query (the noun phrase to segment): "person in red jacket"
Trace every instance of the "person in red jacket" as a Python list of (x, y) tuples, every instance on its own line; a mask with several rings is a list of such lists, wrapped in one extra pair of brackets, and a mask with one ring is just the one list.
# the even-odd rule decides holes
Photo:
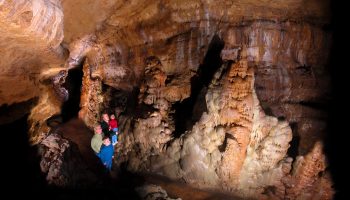
[(112, 144), (114, 145), (118, 143), (118, 123), (116, 119), (115, 120), (115, 115), (113, 114), (111, 114), (109, 124), (109, 129), (113, 131), (114, 134), (113, 134), (111, 138), (112, 138)]

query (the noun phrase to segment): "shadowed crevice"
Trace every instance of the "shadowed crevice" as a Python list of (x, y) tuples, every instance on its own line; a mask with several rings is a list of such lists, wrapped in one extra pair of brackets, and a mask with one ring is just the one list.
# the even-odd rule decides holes
[(181, 136), (185, 131), (190, 129), (200, 118), (203, 112), (207, 112), (207, 108), (205, 98), (205, 94), (207, 93), (207, 89), (216, 71), (219, 69), (223, 62), (220, 56), (221, 51), (224, 46), (224, 41), (220, 39), (216, 34), (212, 39), (209, 45), (208, 50), (204, 59), (197, 72), (191, 79), (191, 93), (190, 97), (181, 102), (175, 103), (172, 108), (175, 112), (173, 116), (175, 121), (175, 127), (174, 136), (177, 138)]

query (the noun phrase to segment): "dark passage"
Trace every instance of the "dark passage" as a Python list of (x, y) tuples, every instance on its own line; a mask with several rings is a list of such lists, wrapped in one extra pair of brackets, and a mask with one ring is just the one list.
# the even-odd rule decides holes
[(0, 126), (0, 128), (2, 135), (2, 144), (1, 146), (2, 150), (2, 154), (1, 158), (2, 162), (2, 176), (3, 186), (5, 186), (4, 192), (12, 191), (11, 196), (13, 198), (19, 194), (20, 196), (22, 191), (26, 191), (26, 195), (38, 193), (44, 188), (46, 188), (46, 183), (44, 175), (40, 172), (40, 160), (37, 154), (37, 148), (29, 145), (28, 140), (28, 136), (27, 132), (28, 130), (27, 121), (28, 115), (26, 115), (11, 123), (5, 124)]
[(80, 109), (80, 105), (79, 107), (80, 101), (82, 82), (83, 73), (82, 70), (82, 66), (80, 66), (80, 67), (69, 70), (68, 75), (63, 86), (68, 90), (69, 94), (69, 99), (63, 104), (62, 109), (62, 118), (63, 122), (67, 122), (70, 119), (77, 117), (78, 112)]
[(209, 45), (208, 50), (205, 57), (203, 62), (200, 66), (198, 70), (196, 75), (191, 78), (191, 96), (187, 99), (181, 102), (175, 103), (172, 108), (176, 112), (174, 113), (175, 127), (174, 136), (179, 137), (187, 130), (192, 127), (195, 122), (199, 120), (203, 112), (206, 112), (207, 110), (205, 99), (205, 95), (209, 84), (212, 79), (214, 74), (219, 68), (223, 63), (220, 56), (221, 51), (224, 46), (224, 42), (216, 35), (215, 35)]
[(299, 154), (298, 150), (300, 138), (299, 136), (293, 136), (292, 141), (291, 139), (289, 150), (288, 148), (287, 154), (288, 156), (293, 158), (293, 160), (294, 162), (296, 158)]

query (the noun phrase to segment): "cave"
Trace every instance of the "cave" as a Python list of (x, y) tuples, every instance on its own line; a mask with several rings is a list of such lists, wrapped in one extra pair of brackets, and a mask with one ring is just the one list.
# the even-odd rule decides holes
[[(276, 2), (251, 0), (243, 3), (238, 1), (156, 1), (136, 0), (132, 2), (116, 1), (20, 0), (0, 2), (0, 51), (2, 55), (0, 62), (0, 129), (3, 134), (4, 160), (7, 187), (13, 189), (28, 190), (27, 195), (34, 198), (173, 199), (340, 199), (347, 195), (341, 182), (343, 162), (339, 155), (345, 148), (343, 134), (347, 120), (336, 112), (347, 113), (343, 87), (346, 74), (340, 67), (347, 53), (339, 49), (344, 43), (341, 19), (336, 2), (309, 0)], [(118, 124), (118, 142), (111, 146), (99, 131), (103, 113), (115, 114)], [(108, 149), (111, 168), (102, 159)]]
[(78, 113), (80, 109), (80, 101), (82, 82), (83, 73), (82, 70), (82, 66), (79, 66), (75, 68), (68, 71), (68, 74), (65, 80), (65, 82), (62, 86), (68, 90), (69, 96), (68, 100), (63, 103), (61, 110), (62, 115), (61, 113), (62, 121), (63, 123), (69, 121), (70, 119), (78, 117)]

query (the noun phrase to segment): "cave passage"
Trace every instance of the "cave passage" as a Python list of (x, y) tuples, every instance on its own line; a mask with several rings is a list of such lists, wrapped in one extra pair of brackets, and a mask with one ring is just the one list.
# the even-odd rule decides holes
[[(27, 191), (26, 194), (27, 195), (39, 192), (47, 187), (47, 185), (44, 174), (40, 171), (40, 159), (37, 150), (37, 146), (32, 146), (29, 144), (28, 129), (27, 121), (29, 114), (27, 114), (17, 120), (10, 123), (0, 125), (0, 132), (4, 134), (2, 134), (2, 146), (1, 144), (2, 154), (1, 158), (2, 162), (2, 170), (3, 174), (2, 178), (5, 188), (11, 189), (11, 191)], [(11, 196), (16, 195), (12, 192)]]
[(191, 96), (183, 101), (175, 103), (172, 108), (176, 111), (173, 116), (174, 117), (175, 125), (174, 137), (178, 138), (187, 130), (191, 128), (195, 122), (199, 120), (203, 112), (207, 112), (207, 108), (205, 99), (205, 95), (207, 91), (207, 88), (213, 77), (215, 73), (223, 63), (220, 54), (224, 46), (224, 41), (220, 39), (218, 35), (214, 35), (209, 45), (208, 50), (203, 61), (198, 70), (196, 74), (191, 79)]
[(63, 123), (64, 122), (66, 122), (73, 118), (77, 117), (80, 109), (80, 100), (82, 83), (83, 73), (82, 69), (82, 65), (76, 68), (75, 68), (68, 71), (68, 76), (67, 76), (64, 84), (62, 85), (68, 90), (69, 94), (69, 99), (63, 104), (61, 113)]

